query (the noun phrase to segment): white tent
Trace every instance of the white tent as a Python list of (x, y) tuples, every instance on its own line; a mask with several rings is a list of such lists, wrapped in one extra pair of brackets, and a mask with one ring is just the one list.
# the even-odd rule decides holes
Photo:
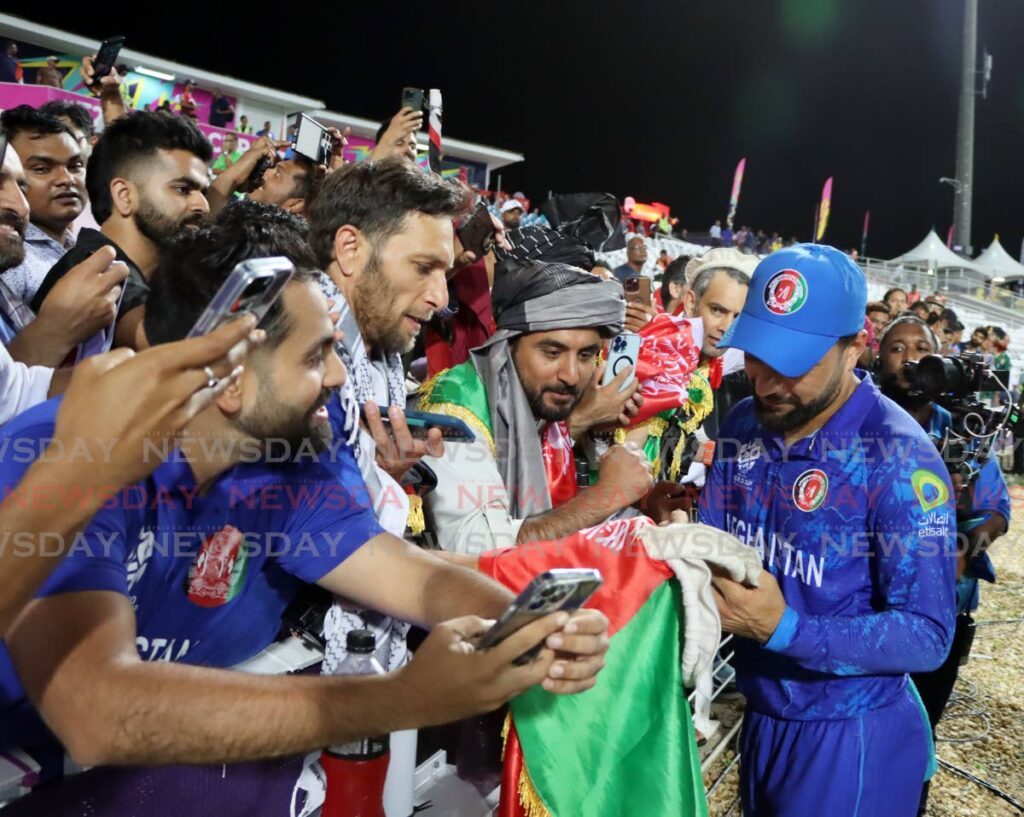
[(977, 257), (973, 262), (994, 277), (1002, 278), (1003, 280), (1024, 278), (1024, 266), (1013, 258), (1004, 248), (997, 236), (986, 250)]
[(922, 242), (913, 249), (892, 260), (896, 262), (922, 265), (936, 270), (940, 269), (955, 268), (983, 272), (981, 268), (970, 260), (957, 255), (945, 245), (933, 229), (928, 234)]

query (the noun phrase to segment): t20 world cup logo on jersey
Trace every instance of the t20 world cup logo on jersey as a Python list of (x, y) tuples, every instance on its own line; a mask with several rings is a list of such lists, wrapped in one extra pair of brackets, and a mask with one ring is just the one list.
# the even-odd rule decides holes
[(798, 271), (791, 269), (785, 269), (773, 275), (765, 286), (764, 295), (765, 306), (771, 313), (782, 316), (790, 315), (796, 312), (805, 304), (808, 293), (808, 288), (806, 280)]
[(810, 512), (819, 508), (827, 496), (829, 480), (826, 474), (821, 469), (813, 469), (804, 472), (798, 477), (793, 486), (792, 496), (795, 505), (803, 512)]

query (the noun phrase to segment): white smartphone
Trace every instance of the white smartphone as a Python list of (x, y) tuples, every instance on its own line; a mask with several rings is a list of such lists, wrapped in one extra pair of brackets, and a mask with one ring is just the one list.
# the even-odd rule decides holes
[(624, 390), (635, 380), (635, 372), (642, 339), (640, 335), (630, 332), (623, 332), (611, 340), (602, 385), (608, 386), (620, 372), (628, 366), (633, 366), (633, 371), (620, 387), (620, 391)]
[(294, 151), (318, 164), (328, 164), (333, 148), (333, 140), (327, 129), (318, 122), (304, 114), (300, 114), (297, 121), (297, 128), (294, 141)]

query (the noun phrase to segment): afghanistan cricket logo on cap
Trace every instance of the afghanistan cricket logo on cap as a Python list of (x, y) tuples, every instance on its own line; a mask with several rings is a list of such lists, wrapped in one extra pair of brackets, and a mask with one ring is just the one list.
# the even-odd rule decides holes
[(812, 469), (802, 473), (793, 484), (792, 498), (797, 508), (804, 512), (812, 512), (821, 506), (827, 496), (829, 480), (826, 474), (821, 469)]
[(949, 491), (947, 485), (937, 474), (925, 469), (918, 469), (911, 476), (912, 488), (922, 510), (926, 513), (946, 503), (949, 498)]
[(802, 274), (793, 269), (785, 269), (772, 276), (767, 283), (764, 290), (764, 300), (766, 308), (772, 313), (780, 316), (791, 315), (800, 309), (805, 304), (808, 293), (807, 283)]

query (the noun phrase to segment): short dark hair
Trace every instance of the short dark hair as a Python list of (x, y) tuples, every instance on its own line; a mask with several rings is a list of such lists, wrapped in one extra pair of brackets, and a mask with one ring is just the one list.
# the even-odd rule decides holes
[(884, 295), (882, 300), (887, 302), (892, 294), (899, 292), (903, 293), (905, 296), (907, 293), (903, 288), (899, 287), (893, 287), (886, 291)]
[(332, 262), (334, 238), (339, 228), (350, 224), (363, 232), (374, 245), (378, 246), (401, 229), (406, 216), (411, 213), (456, 218), (468, 209), (472, 197), (467, 187), (422, 171), (404, 161), (394, 159), (385, 161), (365, 161), (345, 166), (325, 179), (311, 208), (307, 210), (310, 221), (310, 243), (323, 270)]
[(663, 308), (667, 308), (668, 304), (671, 299), (669, 285), (673, 283), (685, 285), (686, 281), (685, 271), (687, 265), (691, 259), (691, 256), (682, 255), (671, 261), (665, 268), (661, 277), (661, 284), (660, 295)]
[(296, 180), (292, 192), (293, 197), (304, 199), (304, 212), (308, 212), (319, 191), (323, 178), (319, 168), (311, 159), (296, 153), (293, 159), (301, 168), (301, 173)]
[(21, 105), (5, 110), (0, 116), (0, 127), (7, 138), (12, 139), (20, 133), (30, 133), (42, 136), (61, 134), (66, 134), (75, 138), (68, 126), (62, 121), (28, 105)]
[[(265, 256), (286, 256), (297, 267), (293, 280), (310, 280), (316, 274), (315, 259), (305, 239), (307, 227), (305, 220), (273, 205), (242, 199), (228, 205), (215, 222), (185, 233), (162, 252), (151, 282), (144, 322), (146, 337), (152, 345), (184, 339), (235, 266), (242, 261)], [(276, 346), (288, 333), (290, 325), (278, 301), (269, 310), (260, 326), (267, 330), (267, 346)]]
[(212, 148), (208, 140), (191, 120), (161, 112), (140, 111), (119, 119), (109, 125), (97, 143), (88, 161), (86, 183), (93, 214), (97, 222), (102, 224), (110, 218), (114, 210), (109, 187), (112, 179), (129, 174), (137, 164), (153, 159), (159, 150), (186, 150), (207, 164), (212, 156)]
[(866, 315), (872, 312), (883, 312), (888, 315), (892, 314), (891, 310), (888, 304), (883, 301), (875, 301), (867, 303), (865, 310)]
[(86, 107), (74, 102), (63, 100), (51, 100), (40, 107), (39, 111), (59, 119), (66, 118), (70, 120), (75, 128), (88, 138), (95, 136), (95, 125), (91, 114)]

